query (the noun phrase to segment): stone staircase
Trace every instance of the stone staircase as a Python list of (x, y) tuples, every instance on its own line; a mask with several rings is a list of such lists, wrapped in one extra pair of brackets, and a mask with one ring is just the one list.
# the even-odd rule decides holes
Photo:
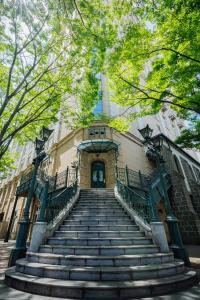
[(187, 270), (182, 261), (175, 260), (172, 253), (161, 253), (150, 237), (147, 237), (129, 217), (114, 197), (114, 189), (86, 189), (81, 191), (79, 199), (74, 208), (59, 229), (47, 240), (47, 244), (41, 246), (38, 253), (27, 253), (26, 259), (21, 259), (16, 262), (16, 266), (7, 270), (6, 275), (6, 283), (10, 286), (30, 293), (62, 298), (79, 299), (131, 299), (169, 293), (186, 288), (197, 282), (195, 272)]

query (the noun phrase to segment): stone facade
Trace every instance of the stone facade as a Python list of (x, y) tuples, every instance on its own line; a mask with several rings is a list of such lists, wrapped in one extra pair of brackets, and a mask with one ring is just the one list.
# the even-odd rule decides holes
[[(199, 209), (200, 203), (199, 199), (200, 195), (200, 187), (194, 177), (191, 180), (192, 168), (189, 164), (190, 162), (185, 159), (181, 158), (179, 163), (177, 166), (177, 162), (174, 158), (173, 151), (167, 147), (164, 147), (163, 154), (165, 159), (166, 165), (171, 176), (172, 186), (169, 192), (169, 196), (172, 208), (178, 220), (180, 229), (182, 236), (183, 242), (187, 244), (200, 244), (200, 222)], [(188, 185), (186, 183), (186, 179), (189, 184), (190, 189), (188, 189)], [(183, 174), (183, 170), (185, 171)]]
[[(105, 187), (112, 189), (115, 185), (116, 166), (123, 169), (127, 165), (129, 169), (146, 174), (152, 173), (155, 168), (155, 163), (148, 160), (145, 152), (146, 150), (142, 143), (138, 133), (137, 126), (145, 125), (144, 120), (140, 120), (126, 133), (120, 133), (100, 121), (98, 121), (89, 128), (82, 128), (77, 130), (71, 131), (62, 126), (56, 128), (46, 148), (50, 158), (42, 164), (42, 168), (51, 176), (61, 172), (65, 172), (67, 168), (71, 167), (72, 162), (79, 162), (79, 178), (80, 188), (87, 188), (91, 187), (91, 170), (93, 162), (98, 161), (105, 165)], [(173, 144), (166, 135), (162, 135), (165, 141), (163, 151), (167, 167), (171, 176), (173, 186), (169, 193), (171, 204), (175, 214), (179, 221), (184, 243), (199, 243), (200, 239), (200, 223), (199, 219), (200, 207), (200, 203), (199, 199), (200, 191), (199, 179), (200, 173), (200, 165), (196, 159), (198, 155), (191, 156)], [(0, 191), (0, 212), (2, 217), (0, 220), (0, 238), (4, 238), (10, 221), (14, 203), (16, 188), (22, 175), (30, 170), (31, 164), (34, 154), (29, 144), (21, 153), (21, 157), (18, 162), (18, 167), (2, 183)], [(92, 145), (96, 141), (103, 142), (107, 141), (119, 146), (117, 150), (112, 148), (108, 152), (106, 148), (102, 151), (90, 151), (90, 149), (81, 150), (80, 146), (86, 141)], [(18, 223), (22, 214), (25, 201), (27, 195), (22, 195), (18, 200), (12, 224), (12, 233), (11, 238), (15, 238), (18, 228)], [(160, 116), (154, 118), (152, 123), (154, 129), (158, 124), (159, 120), (168, 118), (168, 126), (165, 132), (169, 133), (171, 124), (166, 112), (160, 112)], [(160, 218), (163, 222), (166, 214), (162, 201), (158, 203), (158, 212), (160, 212)], [(38, 205), (37, 199), (34, 199), (32, 206), (31, 213), (32, 222), (36, 217), (36, 212)], [(166, 233), (170, 242), (170, 237), (165, 223)], [(178, 125), (176, 123), (176, 131)]]

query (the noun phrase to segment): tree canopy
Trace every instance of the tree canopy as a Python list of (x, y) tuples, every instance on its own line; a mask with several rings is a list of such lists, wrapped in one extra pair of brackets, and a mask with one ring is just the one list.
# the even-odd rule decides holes
[[(200, 42), (200, 5), (198, 1), (192, 0), (183, 1), (181, 0), (163, 0), (153, 1), (146, 0), (142, 1), (124, 1), (118, 14), (118, 20), (121, 32), (116, 39), (105, 63), (106, 74), (110, 81), (110, 87), (112, 100), (121, 105), (131, 108), (137, 106), (140, 108), (139, 112), (132, 112), (128, 113), (129, 122), (133, 120), (137, 117), (149, 114), (154, 114), (160, 110), (162, 106), (166, 104), (177, 112), (178, 116), (189, 121), (188, 123), (189, 129), (184, 131), (182, 135), (177, 141), (183, 146), (200, 148), (199, 136), (200, 92), (200, 54), (199, 50)], [(125, 14), (130, 17), (124, 18)]]
[[(65, 115), (76, 116), (82, 125), (91, 119), (93, 107), (96, 101), (99, 87), (99, 82), (96, 76), (98, 72), (98, 61), (102, 59), (94, 49), (100, 49), (106, 43), (106, 39), (101, 37), (100, 15), (93, 11), (96, 4), (94, 0), (93, 5), (87, 4), (86, 8), (89, 18), (85, 19), (81, 16), (76, 1), (55, 1), (47, 0), (35, 1), (9, 0), (1, 2), (0, 11), (1, 22), (0, 27), (1, 40), (0, 45), (0, 73), (1, 77), (0, 108), (0, 171), (7, 169), (12, 163), (11, 155), (9, 155), (9, 148), (13, 140), (22, 143), (34, 138), (43, 126), (47, 126), (56, 121), (59, 110)], [(73, 96), (74, 101), (68, 101)], [(93, 21), (93, 27), (90, 26)], [(96, 26), (97, 30), (93, 31)]]
[(166, 104), (177, 112), (180, 117), (186, 119), (189, 127), (176, 142), (184, 146), (200, 148), (200, 117), (200, 74), (199, 70), (200, 62), (199, 44), (200, 40), (200, 5), (198, 1), (192, 0), (160, 0), (156, 1), (142, 0), (112, 0), (108, 1), (96, 0), (61, 0), (57, 1), (49, 0), (32, 1), (18, 0), (1, 1), (0, 8), (0, 32), (1, 36), (0, 51), (0, 164), (1, 170), (10, 167), (11, 161), (8, 149), (13, 140), (22, 143), (35, 137), (43, 125), (47, 126), (56, 120), (59, 110), (63, 114), (64, 118), (75, 126), (86, 126), (94, 119), (93, 110), (95, 104), (99, 98), (99, 81), (96, 74), (103, 73), (108, 81), (110, 99), (118, 104), (127, 108), (125, 117), (121, 116), (110, 121), (110, 125), (122, 130), (126, 130), (129, 124), (138, 117), (156, 113)]

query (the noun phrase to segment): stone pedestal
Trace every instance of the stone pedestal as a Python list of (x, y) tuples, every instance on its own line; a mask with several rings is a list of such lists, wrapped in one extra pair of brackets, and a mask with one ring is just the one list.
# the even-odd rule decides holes
[(153, 239), (155, 242), (160, 248), (161, 252), (169, 252), (169, 248), (165, 231), (164, 226), (165, 225), (161, 222), (151, 222), (152, 235)]
[(38, 252), (38, 250), (40, 246), (44, 241), (46, 232), (47, 224), (46, 222), (35, 222), (33, 226), (32, 235), (30, 245), (29, 251), (32, 252)]

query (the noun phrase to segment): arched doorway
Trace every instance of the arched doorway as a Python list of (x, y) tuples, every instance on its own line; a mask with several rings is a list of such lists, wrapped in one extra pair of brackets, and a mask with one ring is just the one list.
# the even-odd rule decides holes
[(94, 161), (91, 166), (91, 187), (94, 188), (104, 188), (106, 187), (105, 180), (105, 166), (104, 162), (100, 161)]

